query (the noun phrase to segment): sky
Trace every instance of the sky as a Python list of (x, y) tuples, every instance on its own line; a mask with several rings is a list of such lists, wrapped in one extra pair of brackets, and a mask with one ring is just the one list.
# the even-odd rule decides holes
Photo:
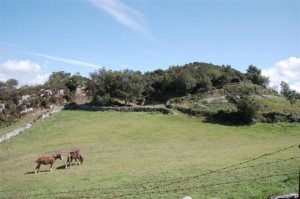
[(17, 79), (20, 85), (28, 85), (43, 84), (53, 72), (64, 71), (73, 74), (78, 72), (85, 77), (103, 67), (110, 70), (117, 71), (127, 69), (144, 72), (160, 69), (166, 70), (171, 66), (197, 62), (205, 62), (220, 65), (228, 65), (241, 72), (245, 73), (249, 65), (254, 65), (262, 70), (262, 74), (270, 78), (270, 87), (278, 89), (281, 81), (287, 82), (291, 88), (300, 92), (300, 0), (294, 0), (21, 0), (0, 0), (0, 81), (5, 81), (12, 78)]

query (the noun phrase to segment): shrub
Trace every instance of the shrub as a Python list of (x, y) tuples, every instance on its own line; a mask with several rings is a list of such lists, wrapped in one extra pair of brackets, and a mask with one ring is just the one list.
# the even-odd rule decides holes
[(50, 104), (48, 99), (43, 99), (41, 102), (41, 106), (45, 108), (50, 108)]
[(272, 123), (281, 122), (300, 122), (300, 115), (298, 114), (293, 113), (289, 114), (285, 114), (277, 112), (268, 112), (270, 113), (266, 113), (262, 114), (263, 118), (262, 122)]
[[(74, 92), (68, 92), (64, 97), (68, 102), (72, 102), (75, 101), (76, 95)], [(60, 102), (62, 102), (61, 100)]]
[[(236, 113), (239, 117), (242, 123), (249, 124), (254, 122), (254, 118), (259, 109), (259, 105), (254, 96), (257, 91), (257, 87), (247, 83), (242, 83), (240, 84), (236, 84), (228, 85), (225, 89), (226, 95), (226, 99), (231, 103), (235, 105), (238, 111)], [(231, 121), (234, 122), (236, 121)]]
[(105, 94), (104, 96), (97, 96), (93, 99), (93, 103), (97, 105), (106, 106), (112, 105), (114, 101), (110, 96), (109, 94)]

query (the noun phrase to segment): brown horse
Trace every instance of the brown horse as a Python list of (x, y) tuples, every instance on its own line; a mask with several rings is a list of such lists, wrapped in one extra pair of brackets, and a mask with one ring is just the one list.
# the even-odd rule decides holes
[[(71, 162), (72, 162), (74, 158), (76, 160), (76, 164), (79, 165), (80, 163), (82, 164), (84, 159), (79, 150), (74, 150), (76, 151), (72, 151), (68, 153), (68, 156), (67, 161), (65, 167), (66, 170), (69, 164), (69, 168), (71, 166)], [(79, 163), (78, 164), (78, 159), (81, 162)]]
[(53, 171), (52, 168), (52, 166), (56, 159), (64, 160), (63, 159), (61, 156), (61, 154), (56, 154), (56, 155), (45, 157), (41, 157), (36, 160), (37, 166), (35, 170), (35, 173), (39, 172), (39, 169), (42, 163), (44, 165), (48, 165), (50, 164), (51, 173)]

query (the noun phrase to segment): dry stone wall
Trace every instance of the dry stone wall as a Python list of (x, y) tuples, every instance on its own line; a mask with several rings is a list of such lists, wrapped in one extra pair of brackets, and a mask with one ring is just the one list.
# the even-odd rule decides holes
[(4, 135), (0, 137), (0, 142), (2, 142), (11, 138), (12, 137), (17, 135), (21, 133), (25, 130), (31, 127), (32, 125), (32, 123), (27, 123), (29, 124), (25, 124), (25, 125), (10, 132), (5, 134)]
[(128, 106), (120, 107), (108, 107), (100, 106), (82, 105), (71, 105), (73, 106), (68, 106), (64, 109), (67, 110), (75, 110), (94, 111), (111, 111), (130, 112), (159, 112), (163, 114), (172, 114), (172, 110), (171, 110), (167, 108), (146, 107), (132, 107)]
[(29, 129), (34, 123), (38, 122), (39, 122), (45, 119), (51, 115), (52, 114), (60, 111), (61, 109), (62, 111), (62, 107), (58, 107), (54, 106), (56, 107), (51, 107), (53, 108), (49, 111), (45, 113), (40, 115), (37, 120), (35, 120), (32, 124), (31, 122), (24, 125), (23, 126), (12, 131), (7, 133), (0, 137), (0, 142), (2, 142), (11, 138), (12, 137), (17, 135), (21, 133), (27, 129)]

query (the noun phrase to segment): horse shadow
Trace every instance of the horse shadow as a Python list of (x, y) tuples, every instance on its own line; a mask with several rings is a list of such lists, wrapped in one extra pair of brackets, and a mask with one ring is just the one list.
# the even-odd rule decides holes
[[(57, 167), (56, 166), (56, 170), (65, 170), (65, 164), (62, 165)], [(33, 170), (32, 172), (28, 172), (24, 173), (26, 175), (31, 174), (35, 174), (35, 173)], [(38, 172), (42, 173), (45, 172), (49, 172), (52, 170), (43, 170)], [(76, 163), (72, 163), (69, 165), (73, 166), (77, 164)]]
[[(63, 169), (64, 170), (66, 165), (65, 164), (57, 167), (55, 168), (58, 170), (62, 170)], [(74, 163), (71, 163), (69, 167), (69, 163), (68, 165), (68, 169), (70, 166), (75, 166), (78, 164)]]
[[(66, 164), (62, 165), (56, 168), (58, 170), (65, 169), (65, 165)], [(42, 170), (38, 172), (43, 173), (44, 173), (52, 171), (50, 170)], [(24, 173), (26, 175), (31, 174), (35, 174), (35, 171), (33, 171)]]
[(55, 168), (58, 170), (66, 169), (65, 168), (65, 164), (57, 167)]
[[(52, 170), (42, 170), (44, 171), (39, 171), (39, 173), (50, 172)], [(31, 174), (35, 174), (35, 172), (33, 170), (32, 172), (28, 172), (24, 173), (26, 175)]]

